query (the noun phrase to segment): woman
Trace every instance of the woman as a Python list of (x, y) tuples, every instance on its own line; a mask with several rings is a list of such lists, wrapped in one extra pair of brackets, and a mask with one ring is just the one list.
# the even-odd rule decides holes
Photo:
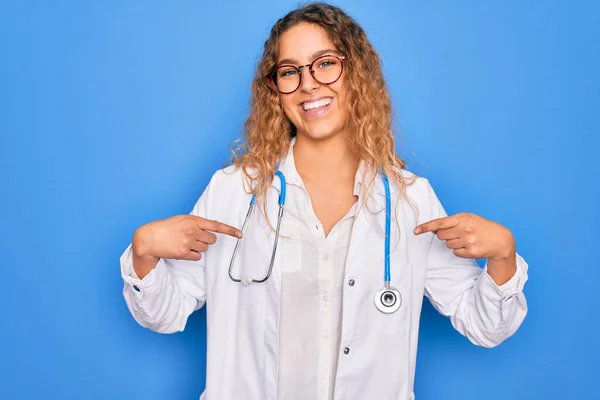
[[(378, 57), (361, 28), (341, 9), (318, 2), (297, 9), (276, 22), (266, 43), (252, 89), (252, 109), (245, 128), (245, 141), (235, 153), (233, 165), (215, 174), (190, 214), (153, 222), (136, 229), (132, 243), (121, 258), (125, 300), (133, 316), (141, 325), (161, 333), (182, 331), (190, 314), (207, 304), (208, 347), (206, 389), (201, 399), (412, 399), (419, 321), (423, 295), (471, 342), (486, 347), (496, 346), (517, 331), (528, 310), (522, 290), (527, 277), (527, 263), (516, 254), (513, 236), (507, 228), (471, 213), (447, 216), (428, 181), (404, 170), (405, 163), (395, 155), (390, 103)], [(280, 224), (278, 200), (285, 192), (285, 203)], [(473, 260), (477, 258), (488, 259), (483, 271)], [(245, 222), (249, 204), (255, 197), (256, 205)]]

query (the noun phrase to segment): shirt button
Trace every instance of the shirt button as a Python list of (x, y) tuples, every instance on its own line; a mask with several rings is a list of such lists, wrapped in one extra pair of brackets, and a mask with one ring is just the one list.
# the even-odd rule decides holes
[(323, 257), (324, 260), (328, 260), (329, 258), (329, 254), (324, 254)]
[(345, 355), (349, 354), (350, 350), (348, 347), (345, 347), (344, 349), (344, 353)]
[(323, 298), (323, 301), (327, 302), (329, 297), (328, 296), (326, 293), (322, 298)]
[(351, 286), (354, 286), (355, 282), (355, 281), (354, 279), (350, 279), (348, 283), (350, 287)]

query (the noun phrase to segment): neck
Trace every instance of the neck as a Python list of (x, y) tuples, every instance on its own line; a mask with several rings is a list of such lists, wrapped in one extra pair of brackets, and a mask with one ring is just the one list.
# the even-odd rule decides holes
[(348, 178), (353, 180), (357, 170), (359, 162), (358, 158), (352, 154), (347, 144), (343, 135), (337, 135), (331, 138), (325, 139), (315, 140), (299, 135), (293, 148), (294, 154), (295, 165), (298, 172), (303, 179), (339, 179)]

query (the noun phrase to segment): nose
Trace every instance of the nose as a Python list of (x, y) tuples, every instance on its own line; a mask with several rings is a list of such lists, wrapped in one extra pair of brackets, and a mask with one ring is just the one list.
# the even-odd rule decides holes
[(318, 88), (319, 84), (313, 77), (309, 70), (310, 66), (305, 66), (300, 69), (301, 77), (301, 90), (308, 93), (312, 92), (314, 89)]

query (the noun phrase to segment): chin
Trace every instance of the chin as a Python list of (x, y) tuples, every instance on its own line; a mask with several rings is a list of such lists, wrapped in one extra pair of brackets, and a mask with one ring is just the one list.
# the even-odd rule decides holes
[(297, 131), (297, 136), (303, 136), (311, 140), (325, 140), (333, 138), (341, 135), (343, 131), (342, 127), (335, 125), (337, 126), (321, 126)]

